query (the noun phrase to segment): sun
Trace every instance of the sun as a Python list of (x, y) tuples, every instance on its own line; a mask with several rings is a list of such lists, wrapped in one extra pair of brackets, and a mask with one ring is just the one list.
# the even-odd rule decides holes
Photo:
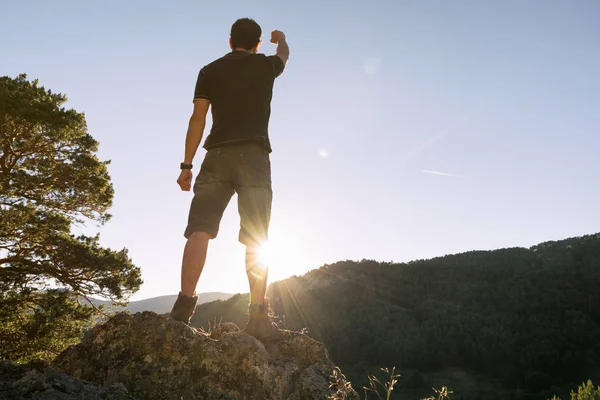
[(269, 234), (269, 243), (264, 243), (259, 252), (259, 259), (269, 267), (269, 280), (274, 281), (284, 279), (290, 276), (302, 274), (307, 270), (306, 260), (302, 255), (298, 241), (280, 231), (272, 230)]

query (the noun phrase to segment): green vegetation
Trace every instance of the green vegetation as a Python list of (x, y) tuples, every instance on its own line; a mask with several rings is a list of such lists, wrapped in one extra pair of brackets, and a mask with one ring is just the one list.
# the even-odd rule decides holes
[[(308, 334), (326, 344), (333, 359), (358, 388), (355, 376), (365, 376), (371, 366), (398, 366), (400, 371), (399, 386), (412, 378), (413, 392), (447, 385), (454, 392), (453, 399), (548, 399), (555, 395), (566, 397), (571, 389), (584, 379), (600, 380), (600, 233), (556, 242), (546, 242), (528, 249), (515, 248), (492, 251), (477, 251), (408, 263), (383, 263), (366, 260), (360, 262), (346, 261), (324, 266), (301, 277), (294, 277), (272, 284), (268, 292), (276, 315), (283, 316), (286, 328), (297, 330), (308, 328)], [(194, 321), (211, 321), (216, 317), (239, 324), (248, 302), (239, 295), (227, 301), (199, 305)]]
[(206, 331), (210, 331), (215, 322), (221, 321), (221, 316), (226, 316), (221, 322), (234, 322), (238, 327), (243, 328), (247, 321), (247, 315), (249, 300), (249, 294), (237, 294), (226, 300), (218, 300), (201, 304), (196, 309), (196, 313), (192, 316), (191, 325), (197, 327), (201, 327)]
[[(571, 400), (600, 400), (600, 386), (597, 388), (594, 387), (591, 380), (588, 380), (587, 383), (583, 383), (579, 387), (577, 392), (572, 391), (570, 397)], [(561, 400), (556, 397), (554, 397), (553, 400)]]
[(72, 224), (103, 223), (111, 217), (107, 212), (113, 200), (113, 189), (107, 169), (108, 162), (99, 161), (95, 154), (99, 143), (87, 133), (84, 114), (63, 107), (67, 97), (38, 86), (38, 81), (27, 81), (25, 74), (16, 78), (0, 77), (0, 359), (26, 361), (32, 358), (50, 359), (81, 337), (83, 328), (97, 315), (96, 310), (79, 303), (81, 297), (98, 296), (118, 301), (127, 299), (142, 284), (139, 268), (132, 264), (126, 249), (115, 251), (100, 247), (98, 237), (75, 236), (70, 233)]

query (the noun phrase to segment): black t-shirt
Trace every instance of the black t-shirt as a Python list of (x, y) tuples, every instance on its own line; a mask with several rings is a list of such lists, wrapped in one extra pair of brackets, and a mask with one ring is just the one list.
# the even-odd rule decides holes
[(267, 56), (263, 54), (251, 54), (241, 51), (234, 51), (203, 67), (199, 73), (195, 90), (194, 101), (201, 99), (209, 100), (211, 104), (213, 123), (211, 131), (204, 144), (204, 149), (209, 149), (246, 141), (255, 140), (263, 142), (270, 152), (271, 148), (268, 133), (268, 127), (271, 109), (270, 105), (274, 80), (284, 71), (284, 64), (281, 58), (277, 56)]

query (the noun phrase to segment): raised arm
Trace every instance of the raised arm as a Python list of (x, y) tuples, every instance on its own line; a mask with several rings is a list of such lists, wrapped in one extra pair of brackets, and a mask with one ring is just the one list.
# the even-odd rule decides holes
[(289, 58), (290, 52), (289, 47), (286, 41), (286, 37), (284, 33), (280, 31), (276, 30), (271, 33), (271, 42), (277, 45), (276, 54), (283, 62), (285, 66)]

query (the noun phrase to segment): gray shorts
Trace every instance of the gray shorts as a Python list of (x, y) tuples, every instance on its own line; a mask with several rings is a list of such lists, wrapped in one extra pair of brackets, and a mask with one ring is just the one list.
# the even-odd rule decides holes
[(194, 197), (191, 204), (185, 236), (187, 239), (194, 232), (204, 232), (209, 234), (213, 239), (217, 236), (222, 216), (234, 192), (238, 194), (238, 209), (240, 217), (240, 224), (239, 241), (247, 246), (258, 246), (267, 240), (271, 213), (272, 196), (270, 159), (268, 150), (261, 144), (253, 143), (242, 144), (208, 150), (203, 161), (200, 172), (196, 179), (194, 186)]

